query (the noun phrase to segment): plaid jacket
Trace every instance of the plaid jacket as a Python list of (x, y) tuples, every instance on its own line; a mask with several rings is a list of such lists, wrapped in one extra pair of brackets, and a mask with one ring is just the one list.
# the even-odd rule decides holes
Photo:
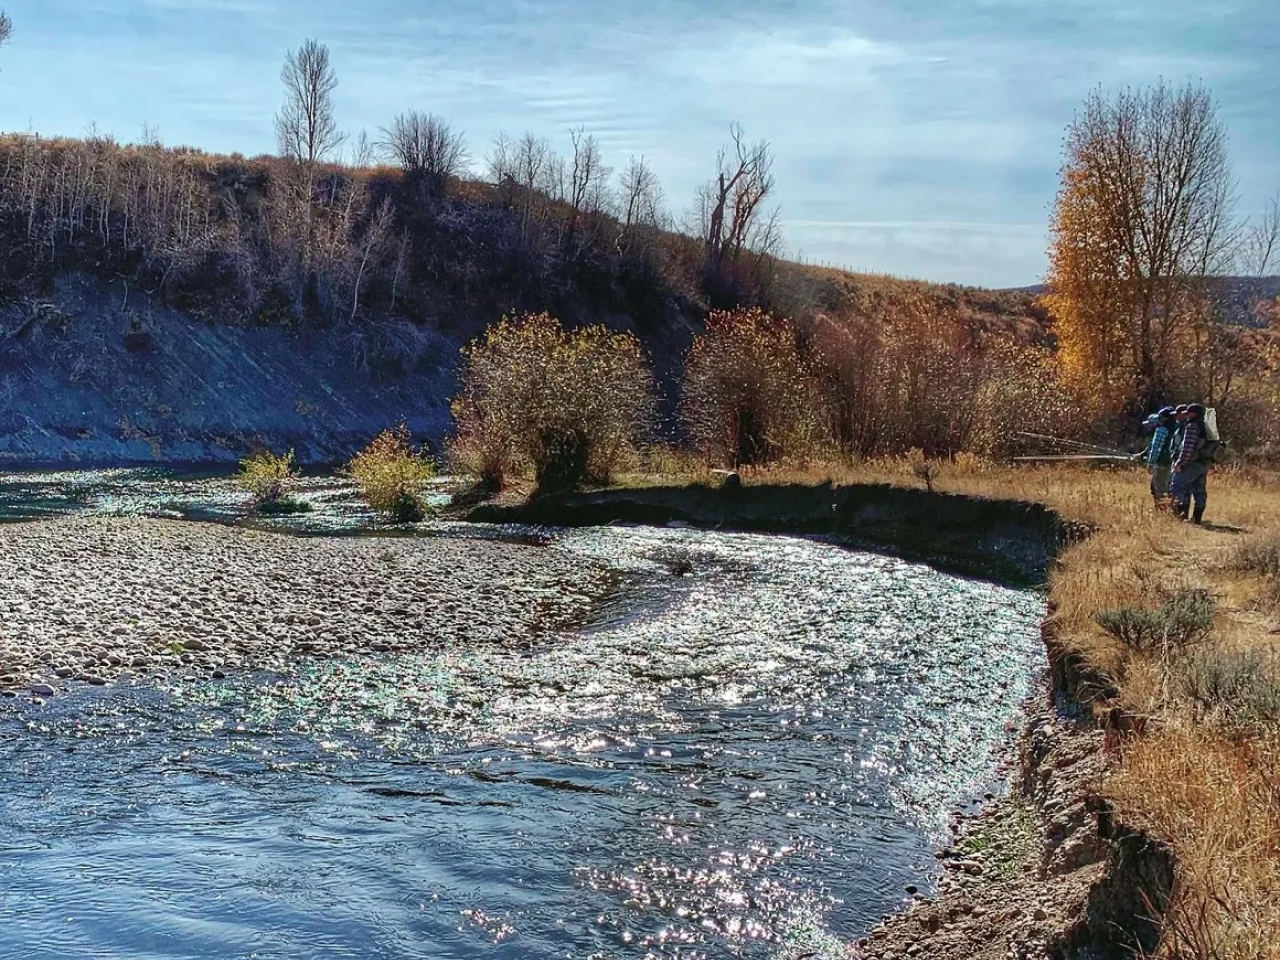
[(1198, 421), (1194, 420), (1187, 422), (1182, 429), (1181, 447), (1174, 465), (1177, 468), (1185, 467), (1197, 460), (1204, 441), (1204, 424)]
[(1168, 426), (1160, 425), (1155, 430), (1148, 449), (1148, 465), (1152, 467), (1159, 466), (1168, 466), (1172, 459), (1173, 430)]

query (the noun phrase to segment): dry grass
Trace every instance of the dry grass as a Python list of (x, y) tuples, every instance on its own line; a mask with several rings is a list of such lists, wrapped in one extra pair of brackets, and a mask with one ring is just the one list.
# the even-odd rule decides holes
[[(1178, 889), (1160, 957), (1170, 960), (1256, 960), (1280, 958), (1280, 726), (1262, 709), (1241, 709), (1241, 702), (1252, 698), (1268, 706), (1280, 685), (1280, 594), (1274, 560), (1280, 539), (1280, 486), (1275, 475), (1252, 469), (1219, 469), (1212, 474), (1206, 527), (1189, 526), (1153, 509), (1144, 472), (1130, 467), (1094, 469), (1053, 465), (1012, 467), (966, 457), (934, 463), (927, 481), (938, 491), (1044, 503), (1067, 518), (1089, 523), (1097, 532), (1064, 552), (1049, 584), (1057, 636), (1116, 681), (1118, 703), (1094, 704), (1099, 713), (1114, 706), (1148, 718), (1145, 736), (1127, 741), (1103, 788), (1125, 818), (1172, 845), (1178, 860)], [(1156, 607), (1181, 590), (1207, 590), (1217, 602), (1214, 629), (1207, 642), (1188, 650), (1134, 651), (1098, 626), (1099, 612), (1127, 606)], [(848, 463), (808, 463), (740, 471), (745, 483), (879, 482), (924, 488), (918, 456)], [(645, 458), (650, 471), (623, 479), (632, 484), (709, 482), (714, 476), (702, 460), (656, 450)]]

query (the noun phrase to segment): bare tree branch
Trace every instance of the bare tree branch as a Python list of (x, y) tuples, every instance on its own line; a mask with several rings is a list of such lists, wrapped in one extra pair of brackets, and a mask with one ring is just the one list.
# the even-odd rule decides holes
[(345, 138), (338, 128), (334, 114), (333, 93), (339, 83), (331, 63), (328, 47), (315, 40), (307, 40), (299, 50), (289, 52), (280, 77), (285, 88), (285, 101), (275, 119), (279, 148), (282, 155), (310, 167), (320, 164), (341, 145)]
[(1280, 270), (1280, 194), (1270, 201), (1269, 206), (1260, 219), (1251, 225), (1246, 234), (1242, 254), (1243, 266), (1246, 272), (1259, 277), (1267, 276), (1276, 270)]
[(355, 139), (351, 151), (351, 165), (358, 170), (366, 169), (373, 165), (376, 154), (375, 144), (369, 137), (367, 130), (362, 129)]
[(746, 251), (754, 249), (754, 243), (762, 236), (759, 218), (762, 205), (773, 189), (772, 156), (769, 142), (762, 140), (750, 145), (745, 142), (742, 127), (735, 123), (731, 129), (732, 148), (722, 148), (717, 157), (717, 173), (712, 182), (699, 191), (698, 205), (704, 243), (709, 264), (717, 266), (727, 259), (735, 259)]
[(382, 129), (382, 149), (403, 170), (410, 181), (423, 184), (433, 192), (442, 192), (450, 180), (460, 177), (466, 168), (469, 158), (462, 132), (454, 132), (448, 121), (434, 114), (425, 114), (415, 109), (396, 116), (390, 127)]
[(625, 231), (637, 226), (660, 226), (665, 217), (662, 211), (663, 201), (663, 191), (656, 175), (642, 156), (631, 157), (621, 177), (621, 207), (619, 211), (621, 223)]
[(12, 32), (12, 22), (10, 18), (4, 10), (0, 9), (0, 46), (2, 46), (11, 38)]

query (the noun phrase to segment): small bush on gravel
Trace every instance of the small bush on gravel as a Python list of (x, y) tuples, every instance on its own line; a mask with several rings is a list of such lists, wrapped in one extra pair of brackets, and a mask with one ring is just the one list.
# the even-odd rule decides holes
[(1130, 650), (1141, 653), (1153, 651), (1182, 649), (1204, 642), (1210, 636), (1217, 604), (1206, 590), (1197, 589), (1180, 592), (1157, 609), (1128, 606), (1104, 611), (1097, 615), (1096, 620), (1100, 626)]
[(1274, 658), (1255, 651), (1248, 652), (1209, 650), (1189, 659), (1182, 667), (1180, 679), (1183, 691), (1201, 717), (1216, 715), (1242, 725), (1259, 725), (1280, 722), (1280, 675)]
[(236, 479), (239, 485), (253, 496), (255, 509), (262, 513), (279, 514), (308, 512), (312, 509), (310, 504), (291, 495), (291, 491), (296, 485), (298, 474), (292, 450), (278, 456), (267, 449), (253, 453), (240, 462), (241, 470)]
[(389, 515), (398, 522), (408, 523), (421, 521), (428, 512), (422, 496), (424, 487), (434, 472), (431, 462), (422, 452), (413, 448), (407, 425), (402, 424), (395, 429), (384, 431), (351, 461), (346, 471), (359, 486), (366, 501), (375, 511)]

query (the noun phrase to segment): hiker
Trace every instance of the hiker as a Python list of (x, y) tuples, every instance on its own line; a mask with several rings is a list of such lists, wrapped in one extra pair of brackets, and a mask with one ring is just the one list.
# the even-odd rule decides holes
[[(1172, 469), (1171, 490), (1175, 514), (1185, 521), (1189, 518), (1196, 524), (1201, 524), (1207, 501), (1207, 476), (1211, 462), (1201, 457), (1206, 446), (1205, 419), (1205, 407), (1199, 403), (1189, 405), (1180, 417), (1181, 425), (1180, 436)], [(1191, 512), (1194, 499), (1194, 513)]]
[(1157, 509), (1165, 506), (1169, 495), (1172, 471), (1176, 422), (1174, 406), (1166, 406), (1148, 418), (1144, 423), (1144, 428), (1153, 430), (1152, 438), (1145, 452), (1148, 467), (1151, 478), (1150, 490)]

